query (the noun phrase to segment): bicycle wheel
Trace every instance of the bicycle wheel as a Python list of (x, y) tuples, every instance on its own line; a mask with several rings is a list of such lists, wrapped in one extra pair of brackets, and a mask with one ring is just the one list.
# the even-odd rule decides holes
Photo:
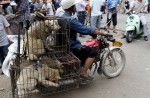
[[(124, 52), (119, 48), (115, 48), (111, 50), (111, 53), (107, 53), (104, 58), (102, 62), (102, 66), (103, 74), (109, 78), (113, 78), (118, 76), (119, 75), (120, 75), (124, 68), (126, 62), (126, 58)], [(112, 52), (112, 56), (111, 54)]]

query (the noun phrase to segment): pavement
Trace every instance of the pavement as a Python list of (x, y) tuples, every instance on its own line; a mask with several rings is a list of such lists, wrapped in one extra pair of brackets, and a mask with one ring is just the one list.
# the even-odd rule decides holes
[[(61, 93), (44, 96), (39, 96), (34, 98), (150, 98), (150, 58), (150, 33), (149, 34), (149, 41), (144, 41), (142, 37), (138, 39), (135, 39), (132, 43), (128, 44), (125, 40), (126, 39), (121, 39), (121, 37), (125, 30), (125, 23), (127, 16), (128, 15), (118, 14), (118, 21), (117, 30), (118, 28), (117, 34), (112, 33), (116, 39), (122, 42), (123, 44), (122, 48), (125, 53), (126, 57), (126, 65), (124, 70), (121, 75), (115, 78), (111, 79), (109, 79), (103, 75), (100, 75), (96, 74), (95, 77), (94, 81), (87, 85), (83, 86), (80, 88), (68, 91)], [(11, 90), (10, 87), (10, 79), (3, 75), (1, 76), (0, 77), (0, 98), (7, 98), (7, 97)], [(102, 26), (106, 25), (106, 15), (103, 15), (103, 17)], [(87, 36), (86, 38), (79, 38), (82, 42), (87, 40), (91, 37)], [(150, 22), (150, 14), (149, 14), (145, 17), (147, 17), (147, 21)], [(148, 23), (148, 29), (149, 27), (150, 29), (150, 23)], [(150, 32), (150, 30), (149, 28), (148, 32)]]

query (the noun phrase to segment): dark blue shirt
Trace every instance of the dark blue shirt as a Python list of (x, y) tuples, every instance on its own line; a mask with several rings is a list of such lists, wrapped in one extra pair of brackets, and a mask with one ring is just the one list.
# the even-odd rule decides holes
[(60, 7), (60, 3), (59, 2), (55, 2), (55, 8), (56, 10)]
[(70, 24), (70, 44), (71, 48), (78, 48), (82, 47), (81, 43), (77, 38), (77, 33), (79, 33), (85, 35), (92, 35), (95, 30), (94, 28), (91, 28), (87, 26), (80, 23), (75, 17), (68, 14), (69, 13), (64, 13), (62, 17), (67, 18)]

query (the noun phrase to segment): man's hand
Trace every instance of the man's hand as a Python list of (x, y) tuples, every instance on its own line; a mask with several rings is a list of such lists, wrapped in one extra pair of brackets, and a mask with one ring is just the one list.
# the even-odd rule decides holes
[(102, 35), (104, 36), (107, 36), (109, 33), (105, 31), (105, 33), (104, 31)]
[(106, 31), (102, 31), (96, 30), (92, 33), (95, 35), (99, 35), (106, 36), (108, 35), (108, 32)]

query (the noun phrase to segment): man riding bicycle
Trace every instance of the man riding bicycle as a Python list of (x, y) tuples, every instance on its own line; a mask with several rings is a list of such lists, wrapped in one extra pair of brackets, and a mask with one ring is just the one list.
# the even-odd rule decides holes
[(74, 15), (76, 11), (75, 4), (79, 3), (78, 2), (77, 0), (62, 0), (61, 2), (62, 8), (63, 8), (65, 12), (62, 16), (63, 17), (68, 19), (70, 26), (70, 46), (73, 53), (83, 62), (84, 66), (81, 74), (81, 78), (85, 80), (93, 80), (93, 77), (87, 75), (87, 71), (94, 61), (96, 56), (97, 56), (98, 53), (97, 53), (96, 49), (89, 47), (82, 46), (80, 41), (77, 38), (77, 33), (79, 33), (85, 35), (104, 35), (102, 36), (108, 35), (108, 32), (102, 32), (95, 29), (82, 24), (72, 15)]

